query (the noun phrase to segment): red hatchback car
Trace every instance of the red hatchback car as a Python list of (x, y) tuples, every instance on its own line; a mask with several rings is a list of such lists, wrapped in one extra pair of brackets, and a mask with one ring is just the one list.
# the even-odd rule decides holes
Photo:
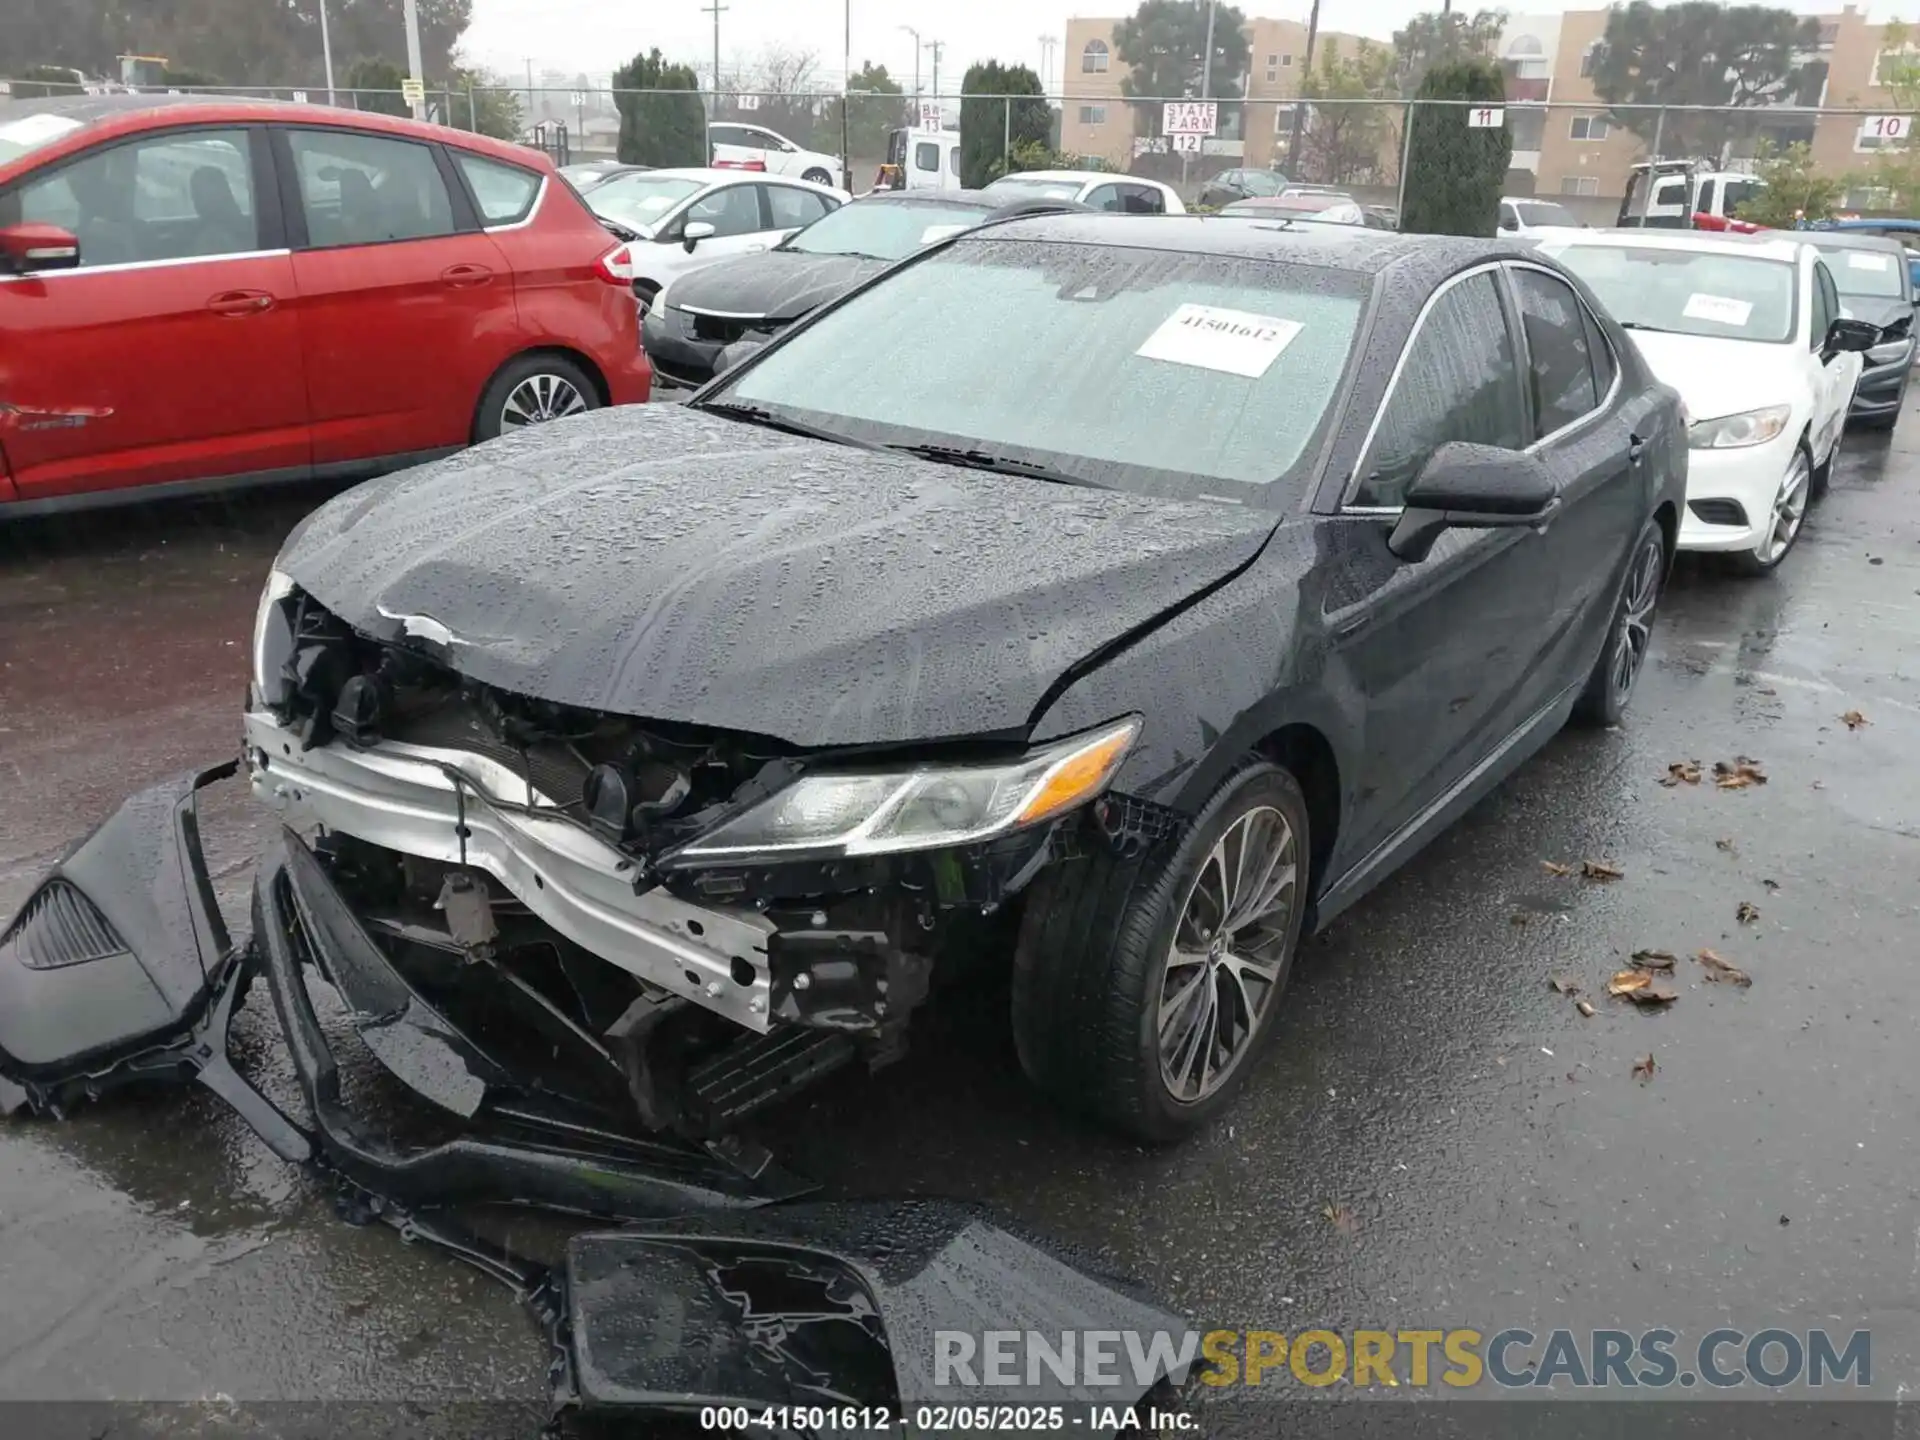
[(0, 103), (0, 516), (285, 479), (369, 474), (434, 457), (516, 426), (648, 397), (651, 379), (631, 288), (603, 262), (616, 244), (539, 152), (422, 123), (298, 104), (118, 94)]

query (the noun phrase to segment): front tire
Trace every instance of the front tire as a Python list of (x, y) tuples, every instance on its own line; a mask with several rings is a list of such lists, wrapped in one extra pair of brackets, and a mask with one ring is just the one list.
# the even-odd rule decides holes
[(478, 443), (527, 426), (580, 414), (601, 407), (597, 387), (578, 364), (558, 354), (531, 354), (515, 359), (497, 373), (484, 392), (475, 416), (474, 441)]
[(1308, 896), (1311, 840), (1305, 796), (1291, 773), (1250, 755), (1221, 785), (1182, 835), (1130, 860), (1101, 856), (1061, 865), (1041, 875), (1027, 903), (1014, 963), (1012, 1022), (1020, 1062), (1030, 1078), (1057, 1099), (1143, 1140), (1171, 1142), (1209, 1122), (1232, 1102), (1269, 1038), (1299, 942)]
[(1649, 518), (1637, 539), (1606, 641), (1572, 713), (1573, 723), (1593, 727), (1617, 725), (1623, 718), (1650, 645), (1651, 627), (1667, 567), (1665, 533), (1657, 520)]
[(1741, 552), (1730, 557), (1735, 573), (1751, 578), (1769, 574), (1778, 568), (1797, 542), (1803, 527), (1806, 510), (1813, 494), (1815, 481), (1811, 453), (1803, 442), (1796, 450), (1774, 502), (1767, 532), (1753, 551)]
[(813, 167), (804, 171), (801, 178), (807, 182), (830, 187), (833, 183), (831, 173), (820, 167)]

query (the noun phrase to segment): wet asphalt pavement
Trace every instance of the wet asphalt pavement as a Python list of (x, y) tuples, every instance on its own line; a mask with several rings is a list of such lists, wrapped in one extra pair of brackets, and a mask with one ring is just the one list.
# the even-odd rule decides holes
[[(1833, 487), (1780, 576), (1752, 583), (1683, 561), (1625, 728), (1562, 738), (1304, 952), (1269, 1060), (1226, 1123), (1179, 1149), (1151, 1154), (1062, 1121), (1022, 1082), (991, 986), (916, 1031), (914, 1054), (880, 1082), (843, 1074), (780, 1117), (789, 1162), (841, 1194), (944, 1193), (983, 1198), (1132, 1272), (1209, 1328), (1667, 1327), (1693, 1337), (1719, 1326), (1873, 1330), (1873, 1395), (1920, 1390), (1920, 986), (1920, 765), (1920, 417), (1894, 439), (1851, 435)], [(206, 1099), (177, 1093), (92, 1106), (62, 1124), (15, 1120), (0, 1137), (0, 1398), (521, 1400), (536, 1409), (545, 1392), (542, 1342), (506, 1291), (440, 1255), (338, 1220), (325, 1195)], [(251, 614), (271, 553), (316, 492), (218, 506), (151, 510), (0, 531), (0, 916), (25, 899), (33, 877), (134, 787), (234, 752)], [(248, 863), (268, 827), (230, 784), (202, 804), (228, 917), (243, 920)], [(1605, 979), (1643, 946), (1675, 952), (1678, 1002), (1656, 1014), (1604, 996)], [(1670, 761), (1758, 759), (1769, 782), (1743, 790), (1658, 783)], [(242, 1066), (288, 1090), (260, 989), (236, 1028)], [(1702, 946), (1750, 971), (1752, 988), (1703, 983)], [(1591, 858), (1624, 875), (1606, 883), (1546, 871)], [(1598, 1007), (1589, 1019), (1548, 983), (1570, 975)]]

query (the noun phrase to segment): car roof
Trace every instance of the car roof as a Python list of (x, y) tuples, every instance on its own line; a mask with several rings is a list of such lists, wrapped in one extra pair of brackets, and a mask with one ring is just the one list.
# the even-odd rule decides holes
[(552, 169), (550, 159), (537, 149), (427, 122), (317, 104), (234, 96), (119, 92), (100, 95), (65, 95), (0, 101), (0, 124), (34, 114), (59, 115), (84, 127), (50, 145), (27, 152), (0, 169), (32, 168), (49, 159), (106, 138), (167, 124), (280, 122), (343, 126), (454, 145), (524, 166)]
[(1794, 231), (1797, 239), (1814, 246), (1824, 248), (1858, 250), (1879, 250), (1891, 253), (1904, 253), (1907, 248), (1900, 239), (1857, 231), (1835, 230)]
[(1244, 218), (1185, 215), (1131, 215), (1095, 211), (1017, 218), (957, 238), (959, 244), (987, 240), (1018, 240), (1153, 250), (1282, 262), (1373, 274), (1400, 267), (1427, 272), (1436, 280), (1474, 262), (1494, 259), (1539, 260), (1538, 254), (1526, 244), (1473, 237), (1404, 234), (1350, 225), (1260, 223)]
[(1893, 217), (1889, 218), (1863, 218), (1823, 222), (1819, 229), (1808, 233), (1856, 233), (1869, 227), (1900, 230), (1904, 232), (1920, 231), (1920, 220)]
[(1570, 232), (1558, 242), (1569, 245), (1680, 249), (1792, 261), (1800, 255), (1801, 232), (1772, 231), (1752, 234), (1635, 227), (1608, 227)]
[(989, 194), (982, 190), (963, 190), (876, 191), (858, 198), (855, 203), (866, 204), (911, 204), (994, 209), (1007, 203), (1002, 196)]
[(667, 167), (651, 169), (645, 172), (649, 178), (682, 179), (704, 184), (777, 182), (830, 193), (833, 187), (817, 185), (794, 176), (773, 174), (765, 171), (715, 167)]
[(1157, 188), (1166, 188), (1162, 183), (1145, 177), (1104, 171), (1094, 171), (1057, 169), (1047, 170), (1021, 171), (1001, 177), (992, 183), (1027, 181), (1082, 184), (1096, 182), (1119, 182), (1145, 184)]

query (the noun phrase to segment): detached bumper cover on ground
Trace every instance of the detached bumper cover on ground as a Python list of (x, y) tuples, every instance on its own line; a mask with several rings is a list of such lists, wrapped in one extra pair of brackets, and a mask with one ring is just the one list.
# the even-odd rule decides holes
[[(231, 764), (138, 792), (57, 866), (0, 934), (0, 1110), (53, 1112), (126, 1082), (197, 1079), (222, 1097), (285, 1159), (313, 1165), (339, 1186), (348, 1214), (381, 1219), (510, 1283), (527, 1299), (556, 1344), (554, 1403), (635, 1416), (692, 1415), (705, 1405), (855, 1404), (884, 1409), (912, 1434), (917, 1403), (1136, 1403), (1170, 1366), (1093, 1389), (1076, 1384), (1000, 1387), (940, 1383), (934, 1334), (1010, 1330), (1053, 1337), (1089, 1329), (1183, 1335), (1180, 1319), (991, 1223), (979, 1209), (928, 1201), (756, 1209), (806, 1188), (747, 1150), (638, 1139), (593, 1122), (590, 1108), (537, 1095), (407, 981), (352, 912), (302, 838), (283, 829), (260, 864), (253, 896), (254, 946), (235, 949), (214, 900), (199, 842), (194, 799), (201, 786), (234, 773)], [(399, 1080), (466, 1123), (455, 1137), (413, 1150), (395, 1145), (350, 1111), (303, 972), (310, 966), (342, 996), (367, 1047)], [(561, 1272), (523, 1261), (429, 1211), (482, 1200), (516, 1202), (611, 1218), (655, 1217), (657, 1228), (575, 1236)], [(257, 970), (264, 973), (311, 1120), (297, 1123), (259, 1094), (226, 1061), (230, 1018)]]

